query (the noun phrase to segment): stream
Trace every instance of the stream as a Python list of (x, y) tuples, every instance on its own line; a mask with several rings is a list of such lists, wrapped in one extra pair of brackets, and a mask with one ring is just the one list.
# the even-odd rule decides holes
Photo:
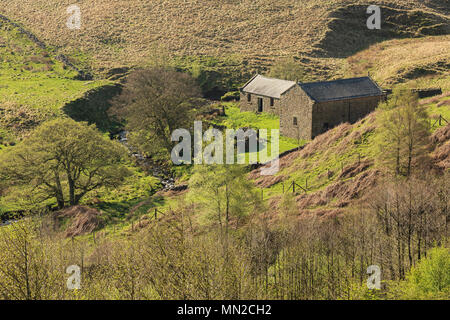
[(171, 176), (170, 172), (165, 171), (162, 167), (152, 162), (150, 158), (146, 157), (140, 153), (128, 144), (127, 134), (129, 133), (126, 131), (121, 131), (118, 135), (118, 141), (127, 148), (132, 157), (136, 159), (136, 162), (140, 165), (150, 168), (150, 170), (153, 176), (159, 179), (164, 191), (175, 190), (175, 179)]

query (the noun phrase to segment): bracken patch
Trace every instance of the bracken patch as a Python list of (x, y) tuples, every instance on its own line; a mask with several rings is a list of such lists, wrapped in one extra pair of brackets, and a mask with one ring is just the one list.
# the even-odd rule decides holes
[(353, 177), (366, 170), (371, 166), (374, 164), (373, 160), (362, 160), (364, 161), (354, 163), (343, 168), (342, 172), (340, 173), (338, 178), (340, 179), (344, 179), (348, 178)]
[(77, 205), (62, 210), (56, 213), (55, 216), (57, 219), (66, 218), (71, 220), (69, 227), (65, 231), (65, 237), (73, 237), (81, 235), (90, 233), (94, 231), (102, 225), (102, 222), (100, 218), (101, 212), (95, 209), (85, 206)]
[(278, 175), (280, 176), (260, 176), (255, 182), (256, 186), (263, 188), (268, 188), (284, 180), (285, 177), (282, 175)]
[(447, 143), (437, 148), (433, 154), (432, 155), (432, 161), (435, 167), (436, 168), (440, 170), (444, 171), (450, 168), (450, 142), (447, 142)]
[(448, 125), (435, 131), (433, 135), (432, 136), (432, 142), (436, 145), (438, 145), (444, 143), (449, 140), (450, 140), (450, 124), (448, 124)]

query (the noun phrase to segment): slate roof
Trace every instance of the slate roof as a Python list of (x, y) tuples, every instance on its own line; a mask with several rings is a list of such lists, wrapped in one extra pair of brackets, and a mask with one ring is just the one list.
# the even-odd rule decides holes
[(271, 78), (266, 77), (261, 75), (257, 75), (251, 79), (241, 90), (246, 93), (249, 93), (268, 97), (280, 99), (281, 95), (287, 91), (291, 88), (296, 85), (296, 82)]
[(299, 85), (314, 101), (321, 102), (339, 100), (352, 98), (372, 96), (379, 96), (383, 95), (382, 89), (369, 77), (361, 77), (359, 78), (342, 79), (332, 81), (305, 83), (299, 83)]

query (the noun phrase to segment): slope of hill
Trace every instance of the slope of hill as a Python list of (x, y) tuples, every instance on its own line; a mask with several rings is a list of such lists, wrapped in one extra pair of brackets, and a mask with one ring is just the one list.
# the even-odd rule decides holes
[[(378, 162), (380, 151), (375, 142), (377, 138), (377, 111), (352, 125), (345, 123), (317, 137), (301, 150), (288, 154), (280, 159), (280, 171), (273, 176), (261, 176), (258, 168), (247, 175), (260, 190), (264, 201), (268, 206), (273, 219), (279, 219), (284, 194), (293, 194), (292, 182), (296, 183), (294, 198), (299, 218), (310, 214), (327, 217), (346, 212), (358, 206), (370, 197), (372, 191), (379, 186), (386, 173), (382, 163)], [(136, 198), (131, 203), (136, 206), (130, 206), (130, 202), (119, 200), (115, 195), (94, 207), (104, 212), (107, 220), (106, 230), (110, 233), (113, 228), (118, 228), (127, 233), (133, 229), (133, 220), (146, 221), (145, 226), (152, 221), (156, 209), (160, 216), (181, 204), (189, 189), (181, 188), (180, 191), (161, 192)], [(450, 121), (450, 91), (439, 96), (420, 100), (425, 105), (429, 115), (433, 133), (430, 157), (434, 169), (441, 172), (450, 168), (450, 124), (445, 121)], [(268, 114), (252, 115), (246, 112), (239, 118), (239, 113), (231, 103), (227, 109), (228, 116), (216, 118), (217, 123), (228, 127), (245, 126), (250, 123), (257, 128), (276, 128), (276, 120)], [(119, 216), (124, 219), (115, 227), (111, 221), (112, 216)], [(296, 143), (283, 138), (280, 145), (295, 147)], [(182, 176), (177, 183), (185, 185), (189, 177)], [(439, 116), (446, 120), (439, 121)]]
[(56, 58), (55, 54), (51, 48), (46, 48), (32, 40), (18, 28), (7, 21), (0, 19), (0, 127), (4, 137), (9, 136), (5, 132), (19, 133), (26, 129), (34, 126), (42, 121), (60, 113), (60, 108), (70, 101), (82, 96), (84, 92), (102, 85), (106, 81), (84, 81), (76, 80), (78, 72)]
[(152, 56), (151, 47), (163, 48), (175, 55), (197, 55), (226, 56), (237, 52), (248, 61), (251, 71), (269, 65), (276, 57), (312, 55), (335, 57), (347, 56), (374, 43), (385, 39), (448, 33), (448, 8), (443, 0), (385, 0), (377, 2), (383, 9), (386, 23), (381, 30), (367, 30), (366, 1), (353, 1), (333, 0), (303, 1), (283, 0), (279, 1), (257, 0), (230, 1), (170, 0), (155, 1), (135, 0), (119, 1), (97, 0), (82, 0), (77, 2), (82, 12), (82, 30), (70, 30), (65, 26), (68, 16), (65, 9), (74, 2), (67, 0), (49, 1), (43, 0), (0, 0), (2, 10), (8, 16), (24, 25), (41, 38), (68, 54), (83, 52), (86, 59), (99, 73), (118, 66), (142, 64)]
[[(1, 120), (0, 138), (3, 142), (11, 140), (11, 131), (19, 131), (63, 111), (78, 120), (87, 120), (83, 116), (96, 113), (83, 99), (70, 103), (88, 91), (103, 85), (106, 81), (76, 81), (76, 74), (55, 58), (58, 53), (66, 53), (73, 62), (87, 69), (92, 68), (101, 75), (112, 74), (110, 68), (146, 64), (150, 58), (158, 58), (159, 50), (175, 55), (176, 65), (186, 72), (197, 73), (197, 65), (207, 66), (205, 70), (215, 77), (220, 77), (216, 69), (219, 65), (222, 75), (231, 66), (233, 71), (225, 76), (232, 80), (233, 86), (251, 70), (262, 70), (281, 56), (294, 56), (311, 74), (320, 74), (321, 79), (363, 75), (369, 71), (374, 78), (386, 88), (405, 81), (417, 86), (437, 85), (449, 90), (449, 35), (435, 36), (448, 33), (448, 12), (443, 1), (386, 0), (379, 3), (383, 8), (386, 27), (380, 31), (367, 29), (365, 7), (362, 1), (317, 1), (313, 3), (287, 0), (277, 2), (261, 0), (236, 2), (232, 1), (158, 1), (80, 1), (83, 22), (81, 30), (69, 30), (65, 25), (68, 16), (65, 10), (72, 3), (64, 0), (54, 1), (50, 4), (42, 0), (0, 0), (3, 12), (53, 46), (50, 50), (43, 50), (13, 25), (4, 22), (0, 31), (0, 50), (3, 60), (0, 70), (0, 92)], [(298, 183), (318, 189), (327, 187), (334, 176), (347, 167), (371, 167), (373, 163), (359, 160), (359, 153), (372, 160), (375, 151), (370, 148), (373, 125), (370, 119), (354, 127), (340, 127), (345, 138), (334, 153), (341, 159), (329, 159), (324, 162), (312, 156), (307, 168), (313, 168), (311, 172), (298, 168), (282, 173), (273, 181), (279, 182), (288, 178), (301, 179)], [(271, 182), (261, 181), (261, 185), (269, 188), (268, 194), (277, 194), (281, 185), (276, 183), (272, 191)], [(415, 38), (383, 41), (388, 38)], [(211, 79), (209, 75), (202, 81), (208, 84)], [(95, 101), (105, 100), (101, 94)]]
[(402, 2), (397, 2), (396, 5), (388, 4), (380, 5), (382, 18), (380, 30), (371, 30), (364, 26), (368, 15), (366, 14), (367, 4), (352, 4), (345, 6), (339, 7), (331, 12), (327, 17), (327, 30), (325, 34), (318, 38), (318, 42), (313, 45), (317, 48), (317, 55), (328, 57), (339, 57), (344, 58), (359, 51), (368, 47), (373, 44), (389, 39), (400, 38), (418, 38), (433, 35), (444, 35), (450, 33), (449, 18), (445, 14), (428, 10), (423, 8), (414, 8), (410, 2), (406, 7)]
[[(257, 186), (264, 190), (264, 194), (275, 214), (281, 200), (283, 192), (293, 192), (291, 182), (297, 183), (295, 200), (300, 215), (311, 213), (322, 215), (333, 215), (344, 211), (343, 208), (354, 206), (374, 189), (378, 184), (386, 171), (383, 164), (378, 161), (380, 153), (376, 143), (377, 135), (377, 119), (378, 110), (366, 117), (353, 125), (345, 123), (317, 137), (303, 149), (280, 159), (280, 172), (274, 176), (262, 177), (258, 169), (250, 173), (250, 178), (254, 180)], [(421, 104), (425, 105), (429, 115), (433, 133), (430, 157), (435, 170), (446, 170), (450, 168), (450, 91), (437, 97), (421, 100)]]
[(417, 39), (407, 39), (386, 41), (373, 45), (367, 49), (357, 53), (344, 60), (340, 61), (341, 65), (342, 76), (359, 76), (366, 75), (368, 71), (374, 79), (381, 85), (385, 87), (390, 87), (395, 84), (400, 83), (407, 83), (418, 88), (422, 87), (433, 86), (442, 87), (444, 91), (450, 89), (450, 36), (434, 36)]

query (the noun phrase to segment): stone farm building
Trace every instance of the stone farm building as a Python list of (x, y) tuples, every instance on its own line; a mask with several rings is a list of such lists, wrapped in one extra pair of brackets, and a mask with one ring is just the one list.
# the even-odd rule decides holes
[(241, 111), (268, 112), (280, 117), (280, 133), (291, 138), (308, 140), (343, 122), (353, 123), (375, 110), (379, 102), (385, 98), (383, 91), (370, 77), (363, 77), (322, 82), (302, 83), (265, 77), (257, 74), (240, 89), (240, 101)]

